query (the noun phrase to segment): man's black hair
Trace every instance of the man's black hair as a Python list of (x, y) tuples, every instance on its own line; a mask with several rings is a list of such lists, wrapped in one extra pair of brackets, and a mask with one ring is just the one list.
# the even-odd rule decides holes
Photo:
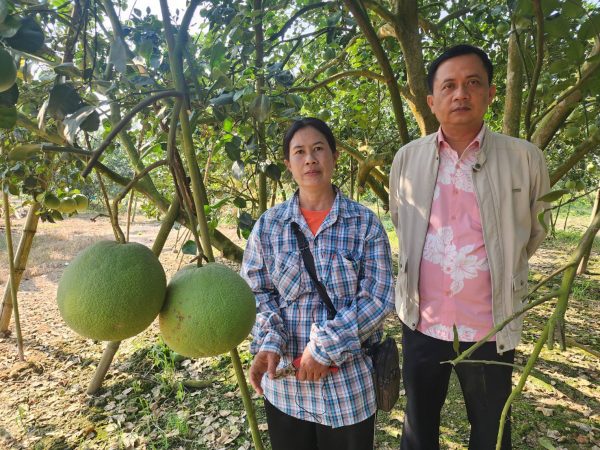
[(285, 134), (283, 141), (283, 150), (285, 159), (289, 161), (290, 148), (290, 143), (296, 132), (304, 128), (309, 127), (315, 128), (319, 132), (324, 135), (333, 153), (336, 153), (336, 142), (333, 133), (327, 124), (318, 118), (308, 117), (294, 121)]
[(440, 55), (436, 59), (432, 61), (428, 68), (427, 80), (429, 92), (433, 94), (433, 86), (436, 72), (442, 63), (452, 58), (464, 55), (473, 54), (479, 57), (488, 75), (488, 84), (492, 85), (493, 73), (493, 65), (488, 56), (482, 49), (468, 44), (460, 44), (447, 49)]

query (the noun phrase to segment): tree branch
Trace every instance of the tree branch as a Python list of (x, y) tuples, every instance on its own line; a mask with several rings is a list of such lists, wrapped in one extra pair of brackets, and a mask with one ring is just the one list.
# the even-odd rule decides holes
[(321, 3), (316, 3), (308, 5), (304, 7), (299, 10), (284, 24), (280, 30), (268, 38), (269, 43), (270, 42), (275, 40), (281, 36), (284, 35), (288, 28), (292, 25), (295, 20), (303, 14), (311, 10), (324, 7), (336, 3), (330, 2), (319, 2)]
[(381, 75), (376, 73), (369, 70), (354, 70), (337, 73), (325, 79), (320, 82), (310, 86), (290, 88), (288, 92), (306, 92), (310, 93), (317, 89), (321, 88), (340, 79), (352, 77), (363, 77), (385, 83), (385, 78)]
[(89, 174), (105, 149), (110, 145), (113, 140), (126, 125), (131, 121), (136, 114), (150, 105), (163, 98), (170, 97), (183, 97), (183, 93), (173, 90), (169, 90), (154, 95), (140, 102), (128, 113), (123, 117), (117, 125), (113, 127), (110, 133), (100, 145), (93, 153), (91, 158), (88, 164), (82, 173), (82, 176), (85, 177)]

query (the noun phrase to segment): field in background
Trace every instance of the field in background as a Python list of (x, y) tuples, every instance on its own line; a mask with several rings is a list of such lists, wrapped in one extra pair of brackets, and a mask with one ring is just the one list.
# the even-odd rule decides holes
[[(0, 339), (0, 448), (57, 449), (159, 448), (166, 449), (249, 449), (251, 441), (233, 371), (227, 356), (195, 360), (179, 359), (160, 342), (156, 324), (137, 336), (124, 342), (110, 370), (103, 389), (94, 397), (86, 396), (85, 390), (103, 350), (103, 344), (80, 338), (62, 324), (55, 302), (56, 284), (65, 266), (78, 251), (98, 239), (112, 239), (111, 227), (105, 216), (90, 222), (91, 213), (56, 224), (41, 224), (19, 294), (27, 363), (17, 363), (14, 335)], [(548, 448), (591, 449), (600, 447), (600, 369), (598, 359), (576, 347), (563, 352), (543, 350), (540, 364), (513, 408), (513, 443), (515, 449)], [(588, 347), (600, 351), (600, 238), (596, 238), (589, 274), (578, 278), (568, 312), (567, 334)], [(589, 221), (589, 210), (585, 206), (572, 210), (565, 232), (560, 218), (555, 238), (547, 239), (533, 260), (532, 280), (551, 272), (566, 260)], [(468, 426), (457, 380), (453, 378), (443, 415), (442, 431), (443, 448), (467, 448)], [(377, 426), (377, 449), (397, 448), (403, 415), (403, 398), (392, 412), (379, 414)], [(518, 348), (517, 363), (523, 364), (551, 308), (544, 305), (527, 316), (524, 341)], [(182, 236), (173, 230), (160, 258), (170, 277), (181, 263), (181, 255), (177, 252)], [(138, 215), (131, 229), (131, 239), (150, 246), (158, 229), (158, 222), (143, 219)], [(3, 228), (0, 249), (0, 290), (4, 288), (8, 276)], [(395, 316), (386, 321), (387, 332), (400, 338), (400, 324)], [(260, 399), (255, 396), (260, 426), (266, 442), (266, 426)], [(239, 350), (246, 368), (251, 357), (245, 342)], [(393, 235), (388, 216), (380, 210), (385, 228)], [(23, 222), (15, 219), (15, 242), (19, 237)], [(227, 232), (231, 238), (237, 238), (233, 228)]]

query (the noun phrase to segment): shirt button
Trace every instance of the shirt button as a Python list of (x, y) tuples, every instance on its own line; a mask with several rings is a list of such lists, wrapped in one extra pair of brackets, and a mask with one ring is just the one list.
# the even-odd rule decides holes
[(446, 290), (445, 293), (446, 296), (450, 296), (451, 295), (451, 291), (450, 290)]
[(501, 350), (502, 350), (506, 347), (504, 345), (500, 345), (499, 348)]
[(451, 218), (452, 220), (456, 220), (456, 216), (454, 215), (452, 215)]

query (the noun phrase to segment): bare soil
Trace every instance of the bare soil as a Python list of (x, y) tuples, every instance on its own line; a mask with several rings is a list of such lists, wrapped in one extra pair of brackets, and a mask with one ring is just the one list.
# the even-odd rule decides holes
[[(96, 396), (88, 396), (85, 392), (104, 347), (103, 343), (84, 339), (72, 332), (61, 320), (55, 300), (57, 284), (64, 268), (78, 251), (100, 239), (114, 239), (108, 219), (103, 217), (91, 222), (92, 214), (85, 214), (55, 224), (40, 223), (18, 296), (26, 362), (18, 362), (15, 333), (0, 338), (0, 448), (68, 449), (73, 448), (157, 448), (246, 449), (251, 448), (251, 438), (228, 356), (192, 361), (174, 361), (159, 340), (157, 323), (136, 337), (123, 342), (101, 390)], [(600, 449), (600, 366), (598, 358), (579, 348), (571, 347), (564, 352), (544, 350), (540, 364), (513, 408), (513, 447), (521, 449), (537, 448)], [(579, 278), (568, 314), (567, 334), (593, 350), (600, 352), (600, 264), (596, 248), (589, 268), (592, 273)], [(455, 379), (445, 408), (442, 432), (443, 448), (467, 448), (468, 427), (461, 397)], [(402, 399), (391, 413), (378, 416), (377, 449), (398, 448), (403, 404)], [(538, 275), (550, 272), (565, 260), (571, 248), (558, 246), (555, 241), (547, 241), (532, 263)], [(523, 343), (518, 350), (518, 362), (523, 364), (533, 348), (534, 341), (551, 310), (547, 306), (529, 314)], [(173, 229), (160, 259), (169, 278), (186, 260), (177, 250), (183, 242), (182, 234)], [(131, 227), (130, 240), (151, 246), (159, 227), (159, 222), (140, 218)], [(0, 227), (0, 291), (4, 291), (8, 277), (5, 230)], [(24, 218), (13, 220), (15, 247), (21, 235)], [(266, 431), (260, 399), (254, 396), (261, 430)], [(390, 317), (387, 326), (389, 333), (399, 335), (398, 318)], [(239, 348), (246, 368), (250, 359), (246, 343)], [(191, 387), (182, 381), (204, 381)], [(229, 230), (230, 238), (238, 240), (234, 230)], [(515, 384), (520, 375), (515, 370)]]

